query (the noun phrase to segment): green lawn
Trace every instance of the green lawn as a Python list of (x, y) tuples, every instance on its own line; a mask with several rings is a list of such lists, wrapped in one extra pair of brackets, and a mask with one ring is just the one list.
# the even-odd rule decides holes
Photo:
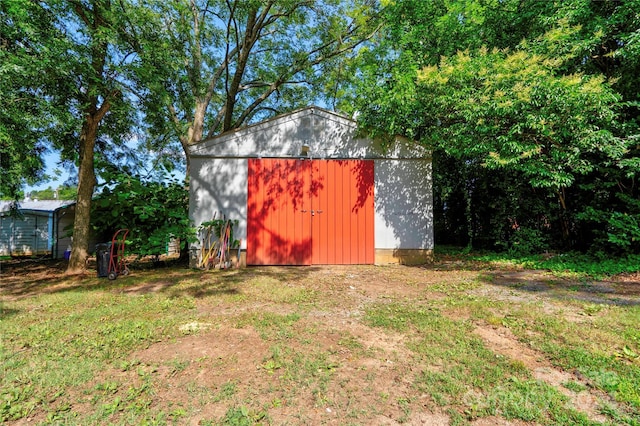
[(4, 276), (0, 285), (0, 422), (30, 421), (36, 424), (421, 424), (470, 424), (482, 418), (486, 424), (512, 422), (536, 424), (640, 424), (640, 282), (594, 281), (585, 276), (571, 280), (548, 273), (527, 271), (517, 266), (448, 257), (428, 267), (379, 266), (268, 268), (205, 272), (174, 268), (139, 272), (111, 281), (96, 278)]

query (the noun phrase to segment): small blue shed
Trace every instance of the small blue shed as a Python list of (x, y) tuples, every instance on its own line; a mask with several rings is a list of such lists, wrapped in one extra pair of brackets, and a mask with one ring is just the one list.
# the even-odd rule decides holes
[(73, 201), (47, 200), (23, 201), (19, 203), (17, 211), (11, 209), (11, 201), (0, 201), (0, 255), (7, 256), (20, 256), (51, 255), (55, 258), (61, 257), (70, 240), (64, 229), (69, 223), (73, 223), (73, 214), (66, 214), (69, 207), (73, 205)]

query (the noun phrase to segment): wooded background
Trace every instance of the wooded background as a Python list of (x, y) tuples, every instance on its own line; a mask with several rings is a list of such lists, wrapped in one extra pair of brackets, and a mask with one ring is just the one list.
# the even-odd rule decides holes
[[(384, 139), (400, 133), (431, 149), (433, 161), (436, 243), (511, 251), (518, 254), (555, 250), (578, 250), (607, 256), (640, 253), (640, 200), (637, 180), (639, 170), (640, 0), (597, 1), (445, 0), (242, 0), (53, 0), (49, 1), (5, 0), (0, 5), (0, 129), (1, 197), (21, 199), (25, 185), (45, 180), (43, 158), (50, 150), (58, 150), (78, 192), (70, 271), (79, 268), (86, 257), (93, 196), (101, 194), (139, 206), (138, 210), (122, 208), (122, 215), (154, 216), (130, 198), (145, 193), (142, 187), (182, 192), (168, 198), (183, 201), (187, 184), (176, 184), (169, 175), (189, 169), (186, 148), (206, 138), (313, 103), (357, 117), (364, 134)], [(174, 207), (176, 219), (167, 233), (187, 232), (186, 208)]]

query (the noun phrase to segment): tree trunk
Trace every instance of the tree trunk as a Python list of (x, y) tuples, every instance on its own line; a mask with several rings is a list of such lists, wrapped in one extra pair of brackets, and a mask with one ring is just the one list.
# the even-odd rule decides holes
[(120, 94), (119, 90), (115, 89), (108, 90), (109, 82), (112, 77), (106, 72), (110, 39), (106, 34), (116, 34), (111, 22), (111, 0), (91, 0), (91, 2), (71, 2), (75, 13), (85, 25), (86, 30), (85, 37), (89, 37), (87, 43), (90, 53), (90, 68), (84, 82), (86, 96), (81, 96), (81, 103), (86, 106), (82, 128), (80, 133), (79, 148), (78, 194), (76, 201), (72, 247), (67, 273), (72, 274), (81, 273), (84, 269), (88, 254), (90, 231), (91, 203), (96, 181), (94, 166), (94, 151), (99, 125), (111, 107), (111, 101), (117, 98)]
[(557, 193), (561, 209), (559, 217), (562, 233), (563, 242), (566, 244), (569, 244), (570, 234), (570, 225), (569, 218), (567, 213), (566, 198), (565, 189), (562, 187), (558, 189)]
[(90, 224), (91, 202), (95, 185), (94, 158), (94, 148), (97, 135), (99, 119), (93, 116), (88, 116), (82, 128), (80, 138), (80, 160), (78, 178), (78, 192), (76, 201), (72, 247), (67, 273), (72, 274), (80, 273), (84, 270), (86, 260), (88, 256), (88, 248), (90, 232)]

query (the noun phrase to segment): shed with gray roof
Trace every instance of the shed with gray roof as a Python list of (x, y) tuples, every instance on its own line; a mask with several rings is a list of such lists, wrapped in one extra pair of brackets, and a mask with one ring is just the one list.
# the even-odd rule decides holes
[(50, 200), (26, 200), (19, 202), (15, 207), (11, 201), (0, 201), (0, 255), (7, 256), (26, 256), (51, 255), (55, 258), (61, 258), (71, 241), (69, 236), (67, 236), (69, 225), (73, 223), (73, 211), (74, 205), (73, 201)]

